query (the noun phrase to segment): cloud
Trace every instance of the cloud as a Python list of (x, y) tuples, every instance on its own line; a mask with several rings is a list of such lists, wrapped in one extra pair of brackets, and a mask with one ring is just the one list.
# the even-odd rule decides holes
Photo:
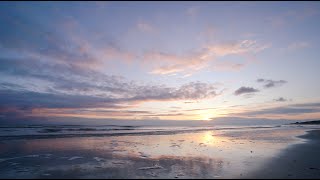
[(205, 27), (203, 31), (199, 34), (201, 36), (198, 38), (203, 38), (205, 41), (206, 42), (209, 44), (209, 42), (213, 41), (217, 32), (218, 32), (218, 28), (215, 27), (211, 25), (209, 25)]
[(159, 74), (164, 75), (181, 72), (189, 72), (186, 74), (190, 74), (190, 72), (198, 71), (203, 68), (206, 67), (208, 62), (212, 60), (213, 57), (209, 54), (207, 52), (205, 49), (203, 49), (196, 52), (190, 52), (185, 55), (181, 56), (181, 55), (172, 54), (159, 52), (149, 52), (144, 54), (143, 59), (152, 63), (155, 63), (156, 67), (150, 72), (153, 74)]
[(216, 108), (195, 108), (197, 109), (192, 109), (182, 110), (185, 111), (196, 111), (209, 110), (218, 109)]
[(204, 62), (200, 61), (190, 61), (190, 64), (181, 63), (172, 65), (168, 65), (162, 66), (151, 71), (152, 75), (153, 74), (167, 75), (175, 73), (186, 72), (186, 74), (182, 77), (187, 77), (192, 75), (192, 72), (195, 72), (200, 70), (207, 66), (208, 65)]
[[(131, 62), (146, 64), (148, 68), (152, 68), (150, 72), (154, 74), (167, 75), (177, 73), (191, 74), (209, 66), (209, 62), (216, 61), (218, 57), (233, 54), (256, 53), (268, 47), (265, 45), (261, 45), (253, 40), (247, 40), (231, 42), (219, 44), (212, 44), (181, 54), (183, 55), (158, 51), (147, 51), (141, 54), (128, 51), (115, 44), (112, 40), (108, 39), (104, 46), (99, 46), (91, 39), (75, 33), (75, 30), (82, 27), (74, 18), (68, 19), (65, 24), (59, 25), (58, 32), (50, 30), (44, 25), (33, 25), (34, 22), (30, 22), (23, 16), (19, 16), (14, 19), (23, 22), (23, 27), (20, 23), (16, 24), (5, 22), (3, 23), (12, 31), (5, 31), (0, 38), (0, 51), (4, 54), (15, 54), (20, 57), (1, 57), (4, 58), (20, 58), (22, 55), (26, 58), (33, 59), (30, 64), (37, 66), (47, 66), (67, 69), (76, 73), (83, 73), (80, 71), (102, 71), (108, 62), (120, 61)], [(147, 32), (152, 32), (156, 29), (148, 23), (141, 21), (136, 26), (141, 30)], [(219, 62), (216, 66), (224, 66), (217, 69), (231, 70), (236, 69), (243, 65), (227, 64), (222, 65)], [(39, 69), (44, 70), (47, 68), (40, 68)], [(217, 70), (215, 67), (211, 70)], [(39, 34), (43, 35), (40, 38)]]
[[(120, 76), (107, 75), (99, 69), (103, 69), (105, 60), (113, 60), (132, 61), (136, 59), (141, 59), (144, 61), (158, 62), (177, 63), (177, 68), (180, 69), (191, 62), (190, 69), (195, 69), (199, 68), (201, 63), (202, 53), (195, 53), (190, 56), (179, 56), (174, 54), (162, 53), (146, 53), (141, 56), (132, 52), (127, 51), (113, 43), (109, 42), (107, 46), (95, 48), (88, 40), (71, 32), (62, 35), (41, 25), (36, 25), (29, 23), (26, 18), (18, 16), (18, 20), (24, 23), (12, 24), (9, 21), (3, 22), (11, 31), (4, 29), (4, 34), (0, 36), (0, 75), (7, 78), (0, 78), (0, 86), (1, 96), (6, 97), (1, 100), (1, 104), (7, 104), (8, 106), (20, 108), (66, 108), (111, 107), (118, 108), (119, 104), (132, 103), (138, 103), (148, 101), (194, 100), (218, 96), (220, 94), (212, 84), (196, 82), (185, 84), (180, 87), (169, 87), (162, 85), (153, 86), (140, 84), (136, 82), (128, 80)], [(40, 38), (39, 35), (44, 35), (45, 38)], [(19, 78), (19, 82), (14, 80)], [(26, 33), (32, 30), (30, 34)], [(204, 57), (204, 61), (208, 60)], [(187, 62), (183, 61), (187, 58)]]
[(151, 73), (165, 75), (175, 73), (183, 72), (187, 72), (187, 74), (198, 71), (204, 68), (209, 66), (209, 62), (213, 62), (213, 66), (212, 70), (237, 70), (245, 66), (245, 63), (220, 62), (217, 58), (224, 56), (231, 55), (239, 55), (249, 53), (257, 53), (269, 47), (271, 45), (259, 45), (256, 41), (252, 40), (243, 40), (243, 41), (223, 43), (221, 44), (214, 44), (208, 45), (199, 50), (195, 52), (191, 52), (187, 53), (183, 56), (177, 56), (179, 55), (157, 52), (153, 52), (145, 53), (143, 57), (144, 61), (154, 62), (158, 62), (163, 65), (159, 65), (151, 71)]
[[(6, 12), (4, 18), (0, 18), (0, 23), (7, 27), (6, 29), (1, 31), (0, 42), (0, 48), (1, 54), (10, 54), (12, 59), (12, 55), (16, 54), (21, 57), (26, 57), (39, 60), (33, 64), (47, 64), (51, 66), (63, 66), (70, 69), (75, 69), (78, 71), (87, 71), (91, 70), (96, 71), (100, 70), (101, 71), (105, 70), (106, 63), (113, 63), (117, 61), (131, 62), (136, 59), (140, 58), (137, 53), (131, 52), (118, 44), (114, 37), (109, 37), (107, 32), (96, 32), (92, 34), (80, 34), (78, 29), (87, 29), (87, 27), (84, 28), (80, 22), (71, 16), (62, 16), (60, 20), (49, 25), (43, 22), (40, 23), (28, 18), (14, 10)], [(156, 29), (146, 22), (140, 21), (137, 26), (144, 31), (153, 31)], [(55, 27), (53, 30), (51, 26)]]
[(275, 17), (267, 17), (266, 20), (268, 23), (269, 25), (270, 23), (271, 27), (277, 28), (281, 28), (288, 24), (288, 19), (287, 21), (286, 17), (282, 16), (279, 16)]
[(124, 118), (127, 116), (137, 116), (135, 115), (144, 116), (152, 115), (156, 113), (154, 113), (150, 111), (142, 111), (132, 110), (114, 109), (110, 109), (102, 108), (104, 109), (90, 108), (81, 109), (77, 108), (34, 108), (36, 109), (32, 109), (32, 114), (35, 116), (52, 116), (73, 117), (83, 117), (87, 116), (88, 117), (100, 118), (109, 117), (120, 117)]
[(193, 7), (189, 7), (186, 11), (187, 15), (194, 17), (195, 16), (199, 13), (200, 9), (200, 7), (198, 6), (191, 6)]
[(168, 63), (168, 62), (173, 63), (180, 63), (184, 61), (192, 61), (192, 59), (199, 57), (195, 54), (189, 54), (184, 56), (180, 56), (172, 53), (168, 53), (155, 51), (150, 51), (143, 54), (142, 59), (147, 62), (158, 62), (160, 61)]
[(298, 114), (312, 113), (316, 113), (320, 112), (320, 103), (307, 103), (303, 104), (295, 104), (286, 106), (271, 108), (267, 108), (253, 111), (243, 112), (245, 113), (240, 113), (237, 115), (255, 116), (260, 115), (279, 115)]
[[(217, 43), (211, 43), (199, 48), (188, 51), (182, 54), (168, 53), (167, 52), (143, 50), (141, 54), (127, 50), (123, 47), (117, 44), (114, 37), (108, 37), (108, 33), (96, 31), (92, 34), (79, 33), (79, 29), (87, 29), (80, 21), (73, 16), (60, 15), (58, 21), (53, 21), (52, 24), (44, 22), (38, 22), (22, 13), (18, 13), (15, 8), (2, 12), (3, 17), (0, 21), (6, 28), (1, 31), (0, 44), (5, 51), (9, 50), (16, 54), (38, 60), (40, 62), (32, 62), (31, 64), (38, 66), (45, 71), (45, 65), (53, 66), (75, 72), (82, 73), (81, 71), (104, 71), (109, 64), (118, 61), (133, 62), (145, 65), (145, 63), (149, 73), (161, 75), (169, 75), (179, 73), (183, 75), (189, 75), (208, 67), (212, 61), (214, 66), (210, 70), (236, 70), (246, 65), (245, 63), (239, 63), (235, 64), (229, 63), (214, 63), (219, 61), (218, 57), (229, 55), (239, 55), (245, 53), (256, 53), (266, 49), (270, 45), (259, 43), (255, 40), (247, 39), (236, 41)], [(143, 32), (153, 32), (157, 30), (151, 23), (140, 19), (134, 26)], [(187, 12), (190, 14), (197, 14), (200, 10), (200, 6), (189, 6)], [(209, 26), (206, 35), (211, 36), (214, 30)], [(97, 34), (103, 34), (103, 40), (101, 37), (97, 38)]]
[(245, 87), (243, 86), (241, 87), (234, 92), (234, 95), (239, 95), (251, 93), (259, 92), (259, 90), (251, 87)]
[(276, 99), (273, 100), (279, 102), (283, 102), (288, 101), (288, 100), (282, 97), (280, 97)]
[(274, 126), (276, 124), (280, 125), (292, 123), (292, 120), (287, 119), (283, 119), (275, 118), (277, 119), (269, 118), (260, 118), (244, 117), (240, 117), (226, 116), (224, 117), (216, 117), (212, 118), (211, 117), (212, 121), (208, 122), (213, 125), (231, 125), (229, 124), (236, 125), (245, 125), (249, 126), (256, 125), (262, 126), (260, 125), (270, 125)]
[[(21, 57), (33, 59), (42, 59), (36, 63), (38, 65), (42, 64), (62, 66), (78, 69), (86, 70), (87, 69), (95, 69), (101, 67), (102, 61), (99, 60), (93, 52), (93, 48), (90, 43), (83, 38), (77, 37), (75, 33), (67, 33), (67, 28), (62, 25), (57, 25), (55, 29), (59, 29), (55, 32), (44, 24), (39, 24), (30, 20), (21, 14), (13, 14), (11, 11), (6, 14), (6, 18), (0, 20), (0, 23), (6, 26), (6, 31), (1, 31), (0, 42), (0, 49), (2, 56), (1, 58), (8, 58), (9, 54), (13, 58), (21, 58)], [(18, 22), (13, 24), (12, 21)]]
[(306, 103), (292, 104), (275, 107), (252, 109), (247, 110), (243, 112), (236, 113), (232, 113), (226, 114), (229, 116), (257, 118), (269, 118), (300, 119), (311, 119), (318, 118), (320, 113), (320, 105), (319, 101), (314, 103)]
[(183, 74), (182, 78), (186, 78), (192, 76), (192, 73), (188, 73), (184, 75)]
[(185, 67), (184, 66), (180, 64), (175, 64), (177, 65), (172, 65), (164, 66), (157, 68), (151, 71), (152, 74), (156, 74), (163, 75), (175, 73), (185, 71)]
[(287, 83), (287, 81), (283, 80), (277, 80), (279, 81), (265, 79), (259, 78), (261, 79), (257, 79), (258, 84), (259, 83), (263, 83), (264, 84), (264, 88), (269, 88), (281, 86)]
[[(3, 100), (12, 106), (25, 107), (29, 104), (30, 108), (35, 107), (52, 108), (65, 107), (71, 108), (74, 106), (88, 107), (101, 106), (105, 103), (106, 106), (127, 102), (159, 101), (176, 100), (190, 100), (213, 97), (219, 95), (216, 88), (210, 84), (198, 82), (193, 82), (177, 87), (168, 87), (161, 85), (154, 86), (139, 84), (135, 82), (127, 80), (124, 77), (107, 75), (99, 71), (95, 68), (91, 68), (91, 63), (96, 64), (94, 58), (87, 54), (88, 49), (92, 49), (89, 45), (77, 50), (81, 51), (84, 55), (77, 55), (76, 51), (63, 48), (66, 43), (57, 39), (58, 42), (52, 44), (49, 42), (34, 43), (36, 48), (2, 46), (0, 48), (0, 72), (1, 76), (11, 78), (4, 78), (0, 79), (0, 89), (3, 93), (8, 95), (8, 98)], [(136, 59), (135, 55), (131, 53), (123, 53), (124, 51), (116, 46), (108, 46), (104, 52), (111, 58)], [(166, 59), (168, 63), (174, 61), (178, 63), (182, 63), (184, 59), (178, 56), (164, 53), (147, 54), (152, 60), (159, 61)], [(199, 68), (199, 62), (197, 58), (192, 58), (188, 63), (192, 62), (190, 68)], [(50, 45), (50, 49), (42, 50), (38, 50), (42, 43)], [(13, 79), (23, 79), (25, 83), (20, 84)], [(201, 57), (202, 53), (195, 53), (193, 57)], [(26, 95), (30, 96), (34, 103), (31, 101), (24, 100), (24, 98), (28, 99)], [(17, 99), (17, 104), (14, 104), (14, 95)], [(77, 44), (81, 44), (81, 39), (77, 39)], [(12, 94), (4, 90), (12, 89)], [(97, 67), (101, 67), (101, 64), (97, 63)], [(23, 42), (27, 40), (20, 40)]]
[(100, 106), (104, 103), (104, 106), (110, 106), (115, 107), (115, 100), (107, 97), (103, 98), (96, 97), (83, 95), (58, 94), (44, 93), (42, 92), (24, 91), (0, 90), (1, 99), (0, 101), (1, 105), (4, 105), (10, 107), (25, 108), (29, 109), (41, 107), (52, 108), (70, 108), (91, 107)]
[(291, 44), (286, 48), (289, 50), (296, 50), (306, 48), (310, 46), (311, 45), (307, 42), (295, 42)]
[[(169, 116), (182, 116), (186, 114), (180, 113), (168, 113), (158, 114), (154, 113), (156, 114), (152, 114), (153, 117), (157, 117), (166, 116), (164, 117)], [(149, 117), (150, 115), (141, 115), (141, 117), (145, 116)]]
[(215, 71), (237, 71), (241, 69), (246, 65), (242, 63), (237, 63), (225, 61), (224, 62), (220, 62), (213, 65), (212, 69)]
[(139, 101), (160, 100), (158, 101), (167, 100), (195, 100), (207, 98), (210, 98), (218, 96), (221, 92), (218, 92), (216, 87), (214, 85), (200, 82), (191, 82), (181, 86), (178, 88), (171, 88), (163, 86), (141, 86), (136, 88), (135, 95), (132, 97), (125, 100), (134, 101)]
[[(35, 109), (39, 110), (34, 112), (42, 112), (38, 109), (61, 109), (64, 113), (64, 108), (108, 108), (121, 109), (131, 103), (141, 103), (149, 101), (162, 101), (197, 100), (216, 97), (221, 93), (214, 85), (200, 82), (191, 82), (183, 85), (177, 88), (164, 86), (165, 85), (142, 85), (132, 82), (127, 82), (116, 77), (110, 77), (109, 82), (111, 84), (106, 84), (102, 86), (97, 85), (93, 86), (90, 82), (86, 82), (88, 87), (84, 90), (80, 83), (68, 82), (71, 83), (70, 88), (55, 86), (55, 89), (48, 89), (47, 92), (38, 92), (25, 89), (5, 89), (8, 87), (16, 86), (5, 83), (0, 83), (0, 87), (6, 87), (0, 90), (0, 96), (4, 98), (0, 99), (1, 109), (5, 107), (7, 108), (11, 107), (18, 110), (28, 111)], [(100, 91), (100, 89), (105, 89), (99, 93), (92, 93), (96, 91)], [(129, 111), (125, 113), (121, 112), (124, 115), (130, 113)]]
[(302, 107), (309, 107), (316, 108), (320, 108), (320, 103), (318, 102), (314, 103), (306, 103), (294, 104), (290, 106), (293, 107), (299, 107), (297, 108)]
[(241, 40), (243, 41), (232, 42), (219, 44), (217, 45), (210, 45), (206, 48), (208, 48), (210, 53), (212, 53), (217, 56), (223, 56), (235, 54), (253, 53), (257, 53), (271, 46), (267, 44), (261, 45), (256, 42), (258, 41), (252, 40)]
[(311, 6), (303, 8), (302, 7), (297, 10), (293, 10), (285, 11), (281, 13), (274, 16), (267, 17), (266, 19), (267, 23), (276, 28), (281, 28), (294, 23), (299, 22), (316, 15), (319, 14), (319, 10)]
[[(266, 47), (253, 40), (247, 40), (208, 45), (179, 54), (156, 51), (142, 51), (141, 54), (129, 51), (117, 44), (113, 38), (96, 38), (98, 31), (86, 34), (86, 30), (78, 20), (71, 17), (66, 19), (62, 14), (61, 19), (48, 23), (44, 21), (36, 21), (22, 13), (7, 11), (1, 12), (0, 23), (7, 28), (1, 29), (0, 44), (0, 73), (1, 77), (0, 82), (1, 108), (5, 107), (15, 109), (9, 112), (19, 111), (23, 112), (32, 110), (57, 109), (66, 111), (66, 109), (93, 108), (102, 107), (106, 108), (121, 109), (124, 105), (142, 103), (148, 101), (195, 101), (219, 96), (222, 92), (214, 84), (199, 82), (191, 82), (175, 87), (170, 87), (166, 85), (148, 85), (129, 80), (120, 76), (107, 75), (108, 70), (106, 64), (118, 61), (135, 61), (139, 63), (147, 63), (153, 74), (163, 74), (184, 73), (186, 77), (208, 66), (211, 61), (217, 61), (221, 56), (260, 52)], [(143, 32), (153, 32), (157, 29), (147, 22), (139, 21), (136, 26)], [(217, 63), (217, 67), (236, 69), (241, 67), (241, 64), (224, 63)], [(121, 113), (136, 113), (127, 111)]]
[(196, 102), (191, 101), (187, 101), (183, 103), (188, 104), (194, 103)]
[(150, 24), (146, 22), (140, 21), (137, 23), (137, 27), (140, 31), (150, 33), (155, 31), (155, 28)]
[(123, 50), (121, 48), (114, 46), (109, 46), (102, 50), (101, 49), (102, 53), (102, 58), (106, 59), (107, 60), (115, 60), (115, 59), (129, 62), (133, 61), (133, 60), (138, 58), (139, 57), (135, 54), (131, 52)]

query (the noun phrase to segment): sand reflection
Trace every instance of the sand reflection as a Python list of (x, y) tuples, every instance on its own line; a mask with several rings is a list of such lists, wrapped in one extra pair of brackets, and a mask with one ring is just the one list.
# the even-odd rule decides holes
[(262, 164), (269, 158), (274, 156), (289, 144), (297, 140), (295, 139), (282, 139), (294, 134), (298, 135), (303, 131), (280, 129), (264, 129), (266, 130), (238, 131), (207, 131), (183, 133), (179, 134), (121, 136), (99, 137), (81, 137), (48, 139), (11, 140), (1, 144), (3, 153), (0, 158), (0, 171), (1, 177), (16, 177), (20, 175), (29, 178), (38, 177), (93, 178), (145, 178), (147, 177), (158, 178), (231, 178), (240, 177)]

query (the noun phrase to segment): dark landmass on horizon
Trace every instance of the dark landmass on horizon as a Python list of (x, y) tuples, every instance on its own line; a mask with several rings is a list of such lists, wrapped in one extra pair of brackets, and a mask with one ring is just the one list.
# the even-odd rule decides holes
[(298, 122), (293, 123), (291, 124), (295, 124), (308, 125), (319, 125), (320, 124), (320, 120), (315, 120), (317, 121), (312, 121)]

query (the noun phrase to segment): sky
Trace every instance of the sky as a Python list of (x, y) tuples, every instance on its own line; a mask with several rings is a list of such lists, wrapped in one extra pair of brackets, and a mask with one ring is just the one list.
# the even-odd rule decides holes
[(320, 119), (320, 71), (319, 50), (320, 35), (320, 2), (314, 2), (1, 2), (0, 7), (0, 120), (26, 120), (34, 118), (86, 118), (86, 121), (103, 119), (124, 120), (213, 120), (217, 118), (284, 119), (293, 120)]

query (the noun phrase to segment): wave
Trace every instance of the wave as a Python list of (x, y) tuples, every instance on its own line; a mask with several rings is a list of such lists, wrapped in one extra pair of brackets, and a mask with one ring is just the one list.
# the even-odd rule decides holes
[(225, 130), (262, 129), (282, 127), (280, 126), (224, 126), (200, 127), (166, 127), (144, 126), (125, 126), (113, 125), (93, 126), (71, 125), (60, 125), (49, 126), (35, 126), (13, 127), (0, 127), (0, 140), (27, 139), (36, 139), (55, 138), (78, 137), (93, 137), (114, 136), (118, 136), (149, 135), (166, 135), (182, 133), (195, 132), (212, 130), (216, 131)]

